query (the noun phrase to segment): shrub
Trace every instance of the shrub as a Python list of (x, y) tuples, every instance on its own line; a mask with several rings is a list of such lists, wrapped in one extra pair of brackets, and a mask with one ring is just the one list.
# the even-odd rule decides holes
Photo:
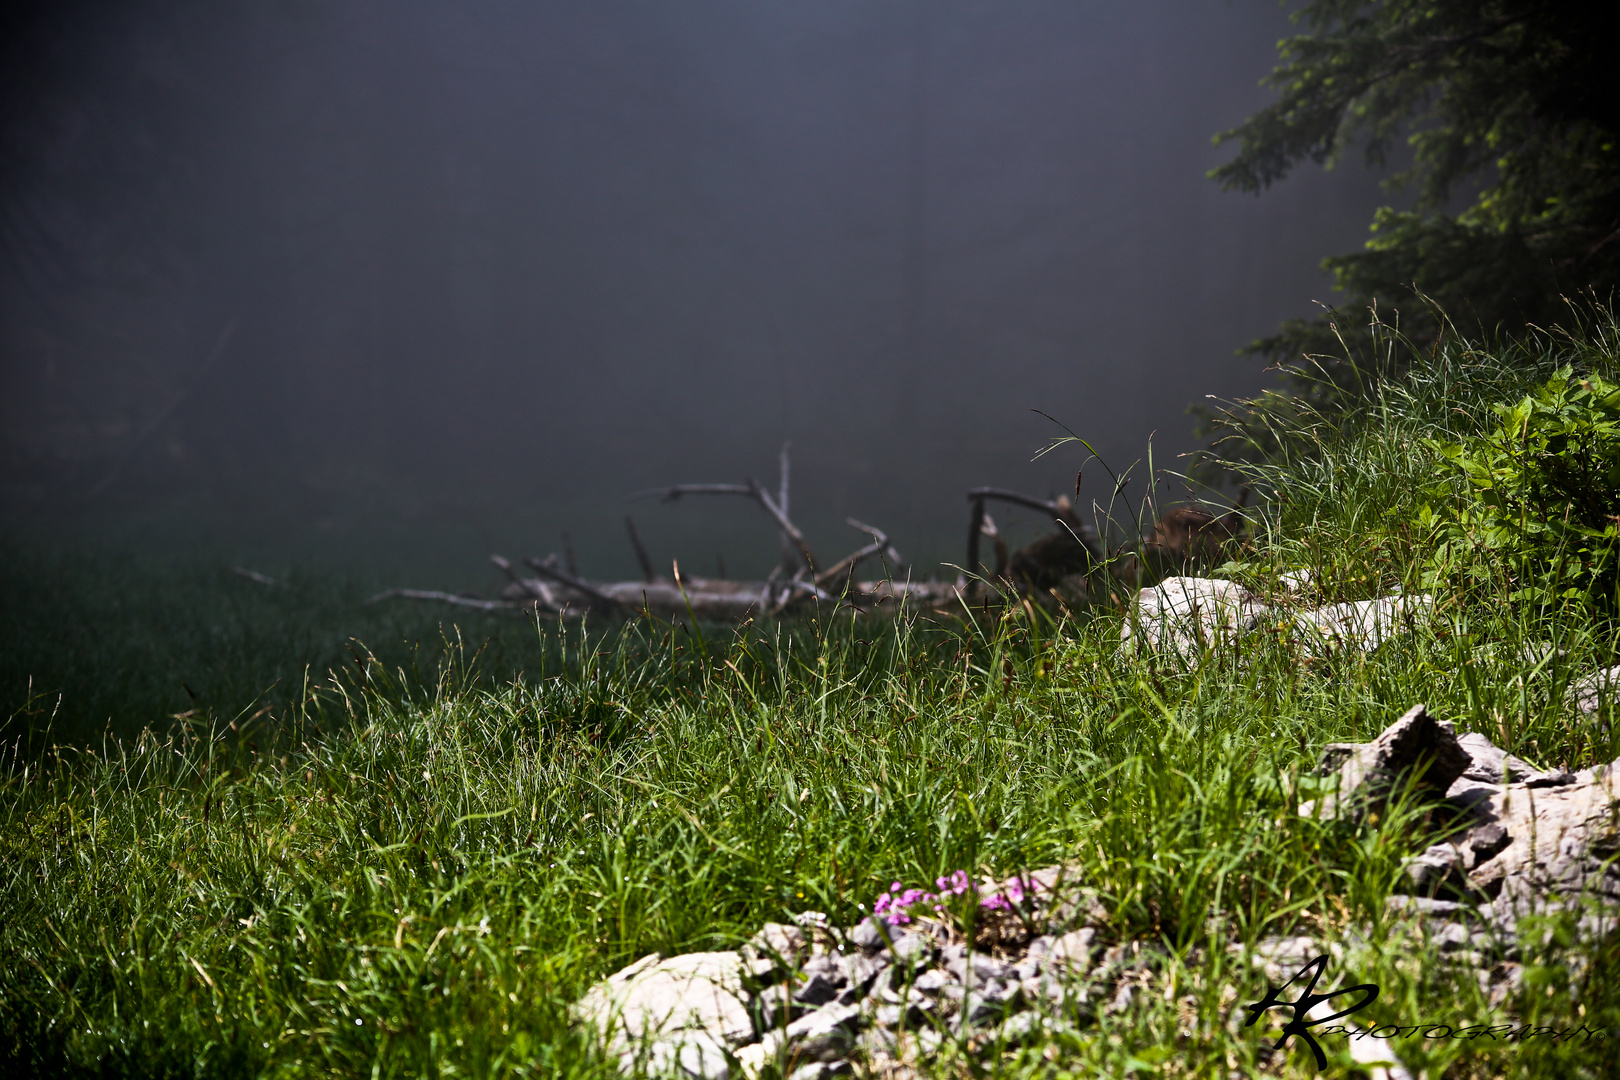
[(1537, 605), (1565, 601), (1613, 611), (1617, 597), (1617, 513), (1620, 509), (1620, 387), (1595, 375), (1577, 379), (1567, 365), (1513, 406), (1498, 406), (1499, 424), (1481, 437), (1454, 443), (1434, 441), (1430, 443), (1454, 469), (1462, 494), (1450, 505), (1430, 503), (1419, 512), (1436, 543), (1428, 565), (1430, 581), (1462, 579), (1464, 587), (1479, 588), (1507, 584), (1512, 601)]

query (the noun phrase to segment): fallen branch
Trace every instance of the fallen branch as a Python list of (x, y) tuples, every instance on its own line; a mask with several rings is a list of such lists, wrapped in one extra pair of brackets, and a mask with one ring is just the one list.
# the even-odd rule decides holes
[(758, 501), (777, 522), (781, 531), (792, 540), (805, 566), (811, 573), (815, 573), (815, 561), (800, 530), (791, 522), (783, 511), (772, 500), (769, 495), (757, 481), (751, 478), (747, 481), (749, 488)]
[(512, 610), (518, 606), (514, 602), (505, 600), (489, 600), (473, 597), (466, 597), (435, 590), (390, 589), (370, 597), (366, 603), (376, 603), (387, 599), (398, 598), (442, 602), (488, 612), (499, 610)]
[(643, 574), (643, 580), (650, 584), (657, 580), (650, 559), (637, 531), (633, 519), (627, 514), (623, 519), (639, 564)]
[(748, 485), (730, 484), (682, 484), (661, 488), (646, 489), (630, 494), (627, 499), (633, 501), (657, 496), (660, 502), (674, 502), (688, 494), (717, 495), (739, 495), (753, 497), (755, 492)]
[(509, 560), (497, 554), (490, 554), (490, 561), (494, 565), (524, 592), (534, 599), (554, 609), (560, 607), (540, 583), (522, 578), (515, 570)]
[(540, 574), (611, 607), (620, 607), (633, 612), (638, 611), (634, 606), (597, 589), (578, 578), (534, 557), (529, 557), (525, 559), (526, 565)]

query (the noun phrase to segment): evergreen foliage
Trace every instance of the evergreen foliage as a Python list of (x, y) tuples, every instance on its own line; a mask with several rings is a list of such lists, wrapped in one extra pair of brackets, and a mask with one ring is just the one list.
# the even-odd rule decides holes
[[(1471, 332), (1548, 324), (1563, 308), (1559, 297), (1590, 292), (1605, 300), (1620, 281), (1620, 69), (1608, 54), (1603, 5), (1529, 0), (1384, 0), (1311, 0), (1293, 14), (1306, 31), (1278, 43), (1281, 62), (1264, 82), (1281, 98), (1216, 139), (1239, 143), (1238, 156), (1209, 174), (1226, 188), (1259, 194), (1305, 160), (1330, 165), (1358, 146), (1369, 166), (1385, 166), (1406, 142), (1412, 158), (1386, 185), (1416, 193), (1410, 210), (1379, 209), (1366, 250), (1325, 259), (1352, 312), (1379, 305), (1399, 307), (1401, 328), (1412, 340), (1429, 344), (1445, 327), (1431, 305), (1411, 303), (1414, 286)], [(1302, 353), (1338, 353), (1332, 313), (1322, 319), (1289, 321), (1276, 335), (1251, 344), (1249, 351), (1290, 362)], [(1355, 381), (1351, 368), (1377, 368), (1377, 355), (1352, 348), (1333, 381), (1341, 393)], [(1460, 197), (1472, 199), (1459, 213), (1450, 211)]]

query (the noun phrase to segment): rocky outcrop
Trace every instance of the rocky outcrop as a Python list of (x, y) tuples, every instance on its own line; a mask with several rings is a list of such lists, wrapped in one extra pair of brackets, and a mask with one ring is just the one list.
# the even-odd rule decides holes
[(1569, 700), (1577, 711), (1586, 716), (1596, 715), (1607, 705), (1610, 709), (1620, 697), (1620, 666), (1612, 666), (1588, 674), (1573, 682), (1569, 688)]
[[(1162, 945), (1112, 938), (1110, 914), (1067, 868), (1054, 867), (973, 890), (962, 873), (939, 881), (940, 894), (895, 888), (857, 925), (841, 929), (815, 911), (765, 926), (737, 951), (645, 957), (593, 987), (573, 1009), (577, 1020), (595, 1027), (624, 1070), (714, 1080), (755, 1077), (770, 1064), (787, 1080), (822, 1080), (855, 1072), (904, 1080), (948, 1038), (989, 1053), (1058, 1026), (1072, 1028), (1131, 1007), (1140, 994), (1161, 992)], [(1565, 913), (1586, 941), (1612, 932), (1620, 906), (1618, 763), (1573, 774), (1540, 770), (1473, 733), (1460, 735), (1419, 704), (1366, 744), (1329, 744), (1318, 773), (1333, 778), (1332, 791), (1298, 809), (1308, 817), (1357, 821), (1383, 811), (1397, 794), (1423, 804), (1417, 827), (1434, 828), (1436, 842), (1406, 864), (1405, 894), (1392, 897), (1389, 906), (1434, 946), (1442, 961), (1470, 972), (1497, 1005), (1515, 990), (1540, 933), (1524, 916)], [(1315, 955), (1342, 956), (1354, 936), (1330, 943), (1299, 934), (1231, 945), (1283, 983)], [(952, 919), (923, 917), (919, 910), (986, 895), (976, 908), (971, 941)], [(1405, 1076), (1397, 1062), (1384, 1075)]]
[(574, 1007), (575, 1020), (594, 1026), (628, 1069), (642, 1053), (649, 1072), (668, 1073), (674, 1066), (693, 1076), (722, 1077), (728, 1074), (728, 1049), (754, 1040), (754, 1022), (743, 983), (746, 972), (739, 953), (726, 951), (687, 954), (666, 958), (651, 953), (594, 986)]
[(1443, 957), (1470, 968), (1497, 1002), (1518, 984), (1528, 916), (1565, 916), (1573, 923), (1579, 940), (1594, 941), (1614, 931), (1620, 906), (1620, 772), (1620, 761), (1575, 773), (1541, 770), (1493, 745), (1480, 733), (1456, 735), (1451, 724), (1432, 720), (1419, 705), (1369, 744), (1329, 744), (1318, 771), (1339, 776), (1336, 794), (1299, 807), (1302, 816), (1352, 817), (1366, 812), (1383, 793), (1404, 789), (1430, 801), (1429, 823), (1437, 840), (1405, 864), (1404, 895), (1391, 898), (1392, 906), (1416, 917)]
[[(1427, 595), (1397, 595), (1312, 608), (1299, 608), (1299, 596), (1291, 591), (1272, 604), (1235, 582), (1205, 577), (1172, 577), (1137, 593), (1121, 631), (1121, 656), (1144, 651), (1188, 661), (1207, 649), (1229, 644), (1261, 627), (1270, 627), (1290, 637), (1302, 659), (1315, 659), (1343, 650), (1370, 651), (1428, 619), (1434, 602)], [(1283, 582), (1285, 589), (1310, 587), (1308, 575)]]
[(1426, 595), (1409, 596), (1397, 594), (1371, 600), (1341, 603), (1297, 612), (1292, 617), (1296, 637), (1302, 655), (1313, 657), (1347, 649), (1370, 651), (1396, 635), (1406, 632), (1428, 617), (1434, 601)]
[(1143, 650), (1190, 659), (1207, 648), (1230, 642), (1253, 628), (1269, 610), (1254, 594), (1235, 582), (1198, 577), (1172, 577), (1137, 593), (1121, 633), (1121, 652)]
[(1431, 718), (1421, 703), (1406, 713), (1369, 744), (1328, 743), (1317, 772), (1319, 776), (1337, 776), (1336, 790), (1320, 799), (1300, 805), (1301, 816), (1356, 817), (1381, 811), (1390, 797), (1411, 789), (1417, 794), (1441, 795), (1470, 767), (1471, 759), (1461, 746), (1451, 723)]

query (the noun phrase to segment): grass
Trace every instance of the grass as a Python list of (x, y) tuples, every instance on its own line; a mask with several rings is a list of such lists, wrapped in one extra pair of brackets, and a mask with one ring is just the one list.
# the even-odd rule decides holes
[(293, 573), (272, 588), (246, 579), (214, 560), (182, 563), (109, 550), (65, 550), (13, 539), (0, 543), (0, 635), (7, 643), (0, 655), (0, 701), (8, 715), (0, 736), (7, 743), (93, 742), (106, 733), (130, 740), (147, 728), (164, 734), (179, 719), (207, 726), (209, 716), (223, 723), (255, 716), (273, 722), (295, 710), (307, 675), (318, 680), (371, 652), (392, 668), (404, 666), (416, 683), (429, 682), (458, 634), (478, 652), (482, 678), (508, 679), (533, 660), (533, 626), (501, 614), (487, 616), (401, 601), (370, 605), (364, 601), (383, 587), (382, 582), (329, 571)]
[[(247, 725), (206, 707), (169, 731), (9, 754), (0, 783), (0, 1050), (20, 1071), (88, 1075), (608, 1076), (612, 1069), (568, 1026), (566, 1008), (594, 979), (647, 952), (731, 947), (763, 923), (809, 907), (853, 923), (891, 881), (924, 882), (957, 868), (1001, 874), (1067, 860), (1110, 902), (1114, 937), (1162, 947), (1162, 981), (1127, 1011), (973, 1061), (948, 1048), (930, 1066), (939, 1075), (1312, 1075), (1308, 1055), (1267, 1058), (1241, 1007), (1265, 994), (1265, 978), (1226, 952), (1225, 941), (1304, 931), (1352, 943), (1328, 982), (1376, 982), (1382, 991), (1368, 1018), (1397, 1023), (1506, 1023), (1472, 983), (1447, 976), (1412, 926), (1385, 915), (1384, 900), (1418, 838), (1400, 812), (1361, 830), (1297, 817), (1322, 743), (1369, 738), (1416, 701), (1538, 763), (1581, 767), (1620, 756), (1610, 733), (1571, 717), (1563, 693), (1574, 675), (1614, 659), (1614, 632), (1589, 617), (1446, 597), (1435, 623), (1368, 653), (1304, 664), (1284, 638), (1256, 634), (1185, 669), (1116, 655), (1121, 619), (1107, 612), (1057, 623), (1016, 607), (959, 625), (912, 618), (872, 624), (837, 615), (797, 627), (501, 624), (498, 657), (447, 640), (417, 657), (326, 653), (335, 672), (286, 692), (276, 712)], [(1296, 416), (1288, 445), (1313, 451), (1251, 469), (1264, 499), (1254, 546), (1231, 571), (1264, 590), (1285, 570), (1311, 567), (1327, 601), (1372, 597), (1413, 578), (1423, 539), (1403, 528), (1412, 478), (1434, 475), (1418, 437), (1466, 435), (1558, 361), (1613, 370), (1612, 326), (1571, 341), (1540, 340), (1514, 352), (1453, 346), (1445, 360), (1382, 392), (1352, 424)], [(1401, 1053), (1435, 1077), (1608, 1075), (1603, 1043), (1406, 1040)], [(1605, 942), (1573, 985), (1551, 933), (1511, 1011), (1531, 1023), (1620, 1029), (1619, 959)]]

